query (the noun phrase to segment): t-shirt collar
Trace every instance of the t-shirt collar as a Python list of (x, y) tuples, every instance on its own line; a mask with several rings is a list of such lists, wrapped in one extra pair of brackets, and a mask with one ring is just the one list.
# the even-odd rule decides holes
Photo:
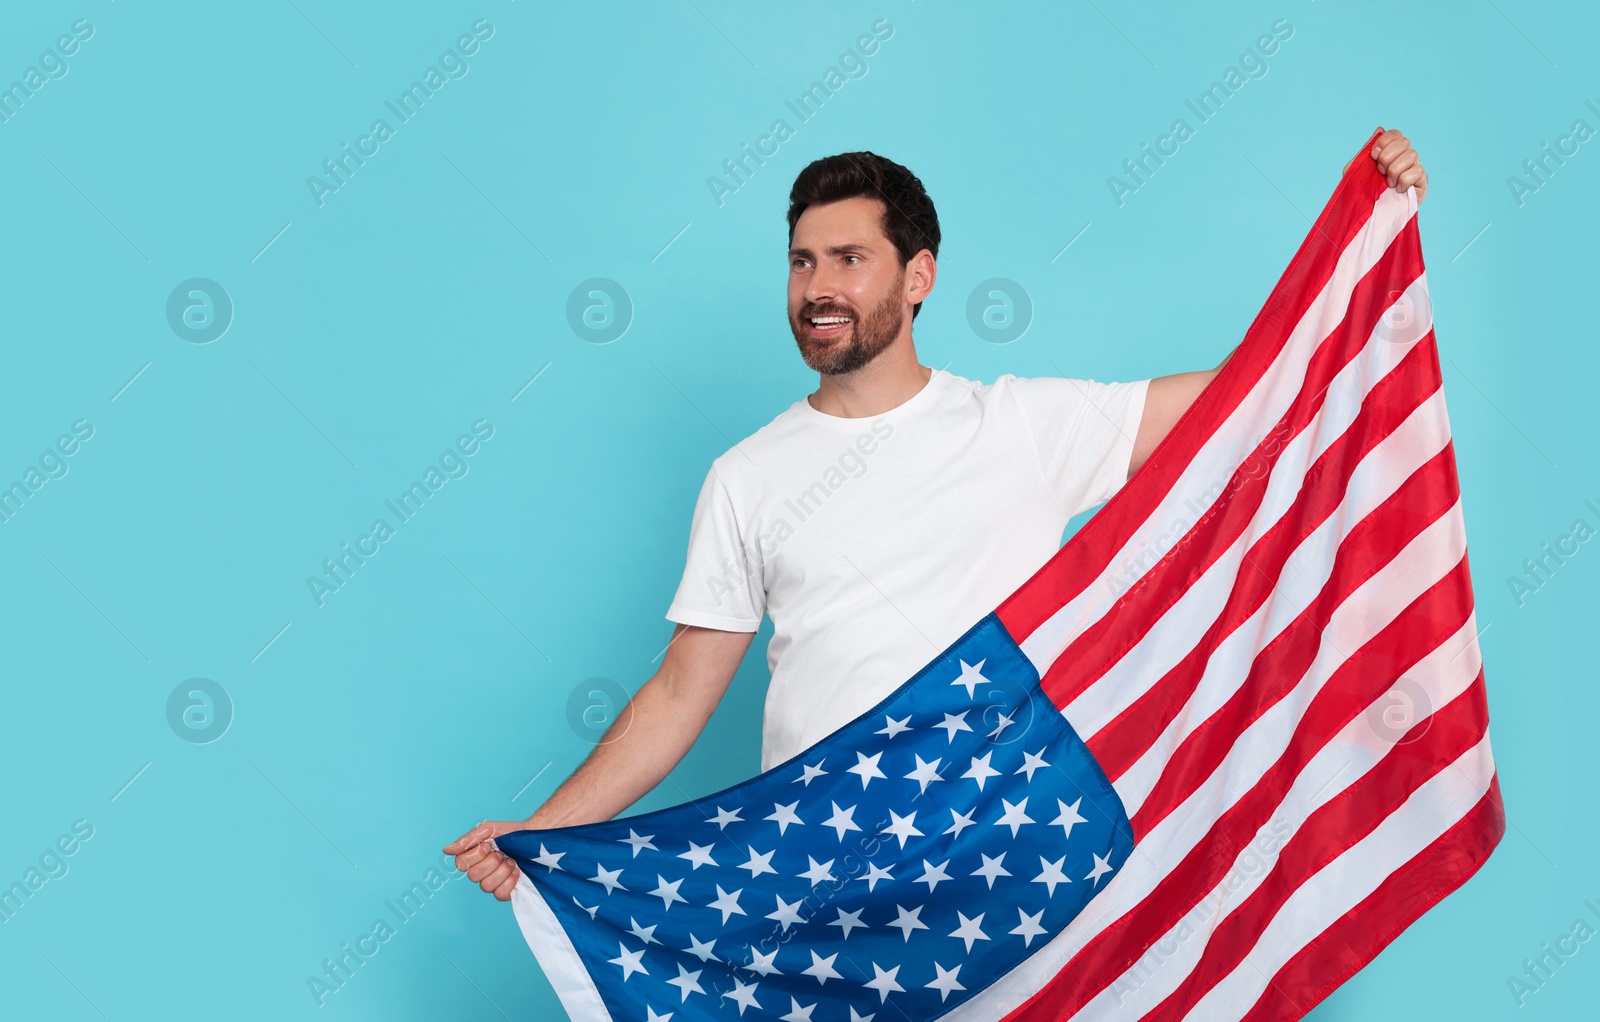
[(894, 424), (932, 402), (935, 391), (942, 390), (946, 383), (954, 377), (943, 369), (934, 368), (924, 386), (909, 398), (891, 409), (872, 415), (856, 417), (839, 416), (817, 410), (810, 403), (807, 397), (800, 398), (793, 407), (797, 415), (804, 421), (843, 430), (857, 430), (865, 428), (875, 421), (881, 420)]

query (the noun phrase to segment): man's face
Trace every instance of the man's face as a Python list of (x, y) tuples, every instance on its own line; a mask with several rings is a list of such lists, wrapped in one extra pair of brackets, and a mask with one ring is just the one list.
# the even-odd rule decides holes
[(892, 243), (882, 232), (883, 203), (877, 198), (857, 197), (808, 207), (798, 219), (789, 255), (788, 316), (801, 356), (811, 369), (830, 376), (850, 373), (868, 363), (898, 338), (906, 319), (905, 270)]

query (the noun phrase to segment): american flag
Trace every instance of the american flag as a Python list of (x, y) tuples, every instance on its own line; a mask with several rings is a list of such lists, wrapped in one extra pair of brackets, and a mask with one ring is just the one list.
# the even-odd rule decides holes
[(799, 755), (754, 778), (680, 806), (597, 824), (505, 834), (496, 843), (522, 867), (512, 904), (522, 932), (572, 1019), (640, 1022), (751, 1019), (792, 1021), (1298, 1019), (1483, 864), (1505, 829), (1489, 735), (1459, 495), (1417, 226), (1415, 190), (1390, 190), (1370, 158), (1353, 161), (1236, 352), (1137, 474), (1023, 586), (877, 706)]

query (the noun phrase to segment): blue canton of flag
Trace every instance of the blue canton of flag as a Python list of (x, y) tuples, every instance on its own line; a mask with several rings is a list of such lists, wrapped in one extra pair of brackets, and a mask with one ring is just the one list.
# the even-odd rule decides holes
[(664, 1022), (756, 1017), (798, 1022), (936, 1019), (1001, 978), (1063, 929), (1127, 859), (1134, 841), (1122, 802), (1076, 732), (1040, 688), (1038, 673), (992, 613), (879, 704), (795, 757), (756, 777), (693, 802), (628, 818), (574, 827), (512, 832), (495, 841), (524, 871), (512, 900), (521, 929), (572, 1018)]

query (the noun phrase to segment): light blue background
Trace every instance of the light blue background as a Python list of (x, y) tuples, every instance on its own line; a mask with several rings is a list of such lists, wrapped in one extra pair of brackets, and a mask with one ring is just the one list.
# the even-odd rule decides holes
[[(1007, 373), (1129, 379), (1212, 366), (1239, 340), (1359, 145), (1378, 124), (1407, 132), (1431, 176), (1419, 217), (1461, 476), (1508, 835), (1484, 869), (1317, 1009), (1316, 1019), (1587, 1018), (1600, 991), (1600, 941), (1587, 944), (1519, 1010), (1506, 980), (1599, 903), (1594, 598), (1600, 547), (1586, 546), (1520, 608), (1505, 581), (1600, 502), (1594, 427), (1597, 141), (1590, 141), (1519, 207), (1506, 180), (1600, 102), (1591, 53), (1600, 15), (1581, 4), (1241, 2), (1223, 12), (1174, 3), (746, 5), (717, 0), (555, 6), (509, 0), (392, 5), (276, 0), (249, 5), (91, 1), (8, 5), (0, 38), (0, 85), (20, 76), (80, 16), (96, 28), (69, 65), (0, 127), (3, 319), (0, 484), (16, 480), (75, 419), (93, 423), (94, 435), (0, 532), (4, 719), (0, 884), (17, 880), (76, 819), (95, 833), (0, 931), (0, 1013), (57, 1019), (548, 1019), (561, 1012), (505, 906), (456, 877), (319, 1009), (305, 983), (440, 859), (436, 850), (478, 820), (531, 814), (590, 748), (567, 722), (568, 695), (596, 676), (635, 690), (659, 663), (696, 493), (710, 460), (816, 386), (784, 323), (784, 209), (794, 174), (814, 157), (865, 147), (912, 167), (937, 202), (945, 238), (937, 287), (915, 329), (922, 362), (980, 380)], [(674, 804), (757, 773), (767, 625), (697, 747), (636, 812)], [(895, 26), (861, 78), (849, 82), (720, 208), (705, 183), (881, 16)], [(307, 182), (479, 18), (496, 30), (454, 79), (319, 209)], [(480, 417), (494, 437), (320, 609), (305, 584)], [(1028, 333), (1007, 346), (980, 340), (965, 321), (968, 292), (991, 276), (1019, 281), (1036, 309)], [(621, 340), (593, 345), (568, 327), (567, 295), (591, 276), (619, 281), (636, 309)], [(167, 325), (167, 295), (191, 276), (222, 283), (236, 310), (221, 340), (194, 345)], [(219, 741), (191, 745), (167, 725), (168, 693), (194, 676), (223, 685), (235, 716)], [(1184, 108), (1280, 17), (1296, 27), (1269, 65), (1205, 125)], [(1196, 134), (1119, 210), (1105, 179), (1182, 115)]]

